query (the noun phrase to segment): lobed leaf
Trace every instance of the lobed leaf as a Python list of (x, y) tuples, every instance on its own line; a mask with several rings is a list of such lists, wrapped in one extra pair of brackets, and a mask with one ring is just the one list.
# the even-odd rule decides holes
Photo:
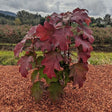
[(39, 41), (39, 40), (35, 42), (35, 45), (38, 50), (39, 48), (43, 51), (48, 50), (46, 51), (51, 51), (52, 49), (52, 47), (49, 41), (48, 40), (44, 41)]
[(22, 56), (20, 60), (19, 60), (17, 64), (20, 65), (19, 70), (19, 71), (23, 77), (26, 77), (28, 73), (28, 70), (32, 68), (32, 66), (31, 62), (33, 62), (33, 57), (31, 56)]
[(14, 51), (14, 55), (17, 57), (19, 57), (20, 52), (22, 52), (24, 45), (28, 39), (29, 40), (30, 40), (34, 37), (31, 37), (27, 35), (22, 39), (24, 40), (21, 41), (15, 46)]
[(75, 22), (82, 26), (83, 24), (83, 22), (85, 22), (88, 26), (91, 21), (90, 18), (87, 14), (87, 10), (86, 9), (82, 9), (76, 8), (78, 9), (73, 10), (73, 13), (71, 19), (72, 22)]
[(31, 88), (31, 94), (35, 99), (36, 100), (40, 100), (41, 97), (43, 92), (44, 87), (44, 83), (40, 81), (36, 81), (38, 82), (35, 82)]
[(47, 75), (43, 73), (44, 69), (44, 67), (42, 67), (38, 70), (39, 74), (39, 78), (41, 79), (44, 78), (49, 85), (51, 82), (57, 82), (58, 79), (54, 77), (53, 76), (51, 80)]
[(94, 37), (92, 35), (92, 31), (88, 28), (84, 26), (83, 27), (79, 27), (77, 28), (78, 32), (81, 31), (83, 32), (83, 37), (84, 39), (88, 39), (90, 43), (93, 43), (94, 41)]
[(53, 33), (55, 29), (54, 29), (53, 25), (49, 24), (46, 20), (44, 23), (44, 26), (40, 25), (41, 24), (38, 25), (36, 30), (36, 34), (40, 39), (42, 41), (49, 40), (47, 39), (51, 38)]
[(78, 46), (82, 45), (82, 48), (84, 52), (91, 51), (93, 50), (93, 48), (89, 42), (88, 41), (81, 38), (83, 36), (75, 36), (75, 47), (80, 47)]
[(88, 70), (88, 68), (86, 64), (82, 63), (75, 63), (77, 64), (73, 64), (70, 69), (70, 76), (68, 77), (73, 77), (73, 83), (74, 85), (77, 84), (79, 85), (79, 88), (83, 86), (83, 83), (86, 79), (86, 74)]
[(82, 60), (84, 62), (82, 63), (87, 63), (87, 61), (90, 56), (90, 52), (79, 52), (78, 55), (79, 61)]
[(44, 59), (42, 61), (42, 65), (46, 66), (45, 67), (43, 73), (46, 74), (47, 74), (47, 75), (51, 80), (52, 77), (56, 77), (56, 75), (54, 71), (54, 69), (58, 70), (59, 72), (61, 69), (59, 62), (63, 60), (62, 55), (61, 57), (60, 53), (58, 53), (54, 51), (55, 52), (50, 52), (46, 54)]
[(58, 100), (59, 96), (63, 93), (63, 89), (59, 82), (55, 82), (51, 83), (48, 89), (49, 93), (50, 91), (50, 96), (53, 101)]
[(73, 32), (71, 32), (71, 27), (66, 27), (64, 28), (58, 29), (54, 32), (53, 37), (54, 37), (52, 41), (52, 42), (54, 46), (54, 50), (57, 46), (58, 47), (63, 51), (69, 50), (68, 49), (68, 45), (70, 42), (70, 40), (66, 37), (70, 37), (73, 36)]

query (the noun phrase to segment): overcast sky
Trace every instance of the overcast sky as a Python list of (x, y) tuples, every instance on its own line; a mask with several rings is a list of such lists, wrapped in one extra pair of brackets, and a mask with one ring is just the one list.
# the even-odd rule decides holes
[(112, 17), (112, 0), (0, 0), (0, 10), (2, 10), (16, 12), (24, 9), (25, 10), (30, 11), (35, 13), (36, 12), (37, 12), (42, 15), (45, 16), (52, 13), (52, 12), (56, 12), (58, 13), (67, 11), (71, 11), (76, 8), (78, 7), (80, 8), (84, 8), (88, 10), (89, 12), (89, 16), (91, 16), (100, 17), (98, 16), (104, 17), (106, 13), (107, 14), (111, 14)]

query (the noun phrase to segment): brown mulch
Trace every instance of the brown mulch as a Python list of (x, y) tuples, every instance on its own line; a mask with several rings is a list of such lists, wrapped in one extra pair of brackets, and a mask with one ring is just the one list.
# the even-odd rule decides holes
[(30, 73), (27, 78), (22, 77), (20, 73), (18, 71), (18, 67), (16, 66), (1, 66), (0, 64), (0, 112), (112, 112), (112, 65), (96, 65), (98, 66), (89, 65), (89, 71), (87, 75), (87, 79), (85, 82), (83, 87), (79, 89), (78, 87), (75, 89), (73, 89), (73, 87), (70, 82), (66, 88), (65, 87), (65, 92), (59, 102), (52, 103), (49, 98), (47, 94), (43, 95), (43, 97), (41, 101), (37, 103), (37, 102), (33, 101), (35, 100), (31, 97), (30, 92), (31, 82), (30, 77)]

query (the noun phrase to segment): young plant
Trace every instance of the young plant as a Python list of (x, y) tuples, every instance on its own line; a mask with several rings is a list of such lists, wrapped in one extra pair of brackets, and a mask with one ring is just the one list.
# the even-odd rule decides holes
[[(73, 81), (73, 85), (78, 84), (80, 89), (83, 85), (83, 83), (86, 79), (86, 74), (88, 70), (88, 63), (87, 61), (90, 56), (90, 53), (93, 49), (91, 45), (93, 43), (94, 39), (92, 35), (92, 31), (86, 26), (91, 22), (90, 18), (87, 13), (87, 10), (78, 8), (70, 12), (62, 13), (60, 14), (54, 13), (50, 16), (46, 17), (46, 19), (43, 26), (39, 24), (38, 26), (33, 26), (29, 31), (22, 41), (17, 44), (14, 50), (14, 52), (15, 56), (19, 57), (20, 52), (22, 52), (24, 45), (28, 39), (31, 43), (32, 44), (28, 47), (26, 52), (24, 56), (23, 55), (19, 61), (18, 60), (18, 65), (20, 65), (19, 70), (23, 77), (26, 77), (30, 68), (31, 70), (33, 65), (34, 70), (31, 77), (31, 80), (33, 84), (31, 90), (32, 96), (34, 96), (36, 100), (39, 100), (44, 90), (47, 90), (50, 94), (51, 99), (54, 100), (58, 99), (59, 97), (63, 92), (64, 87), (66, 87), (67, 83), (71, 81)], [(78, 56), (78, 60), (76, 64), (75, 62), (74, 64), (75, 60), (71, 59), (71, 55), (74, 48), (76, 48)], [(41, 55), (36, 51), (40, 51), (41, 50), (43, 55), (39, 56)], [(45, 81), (44, 81), (40, 79), (45, 79)]]

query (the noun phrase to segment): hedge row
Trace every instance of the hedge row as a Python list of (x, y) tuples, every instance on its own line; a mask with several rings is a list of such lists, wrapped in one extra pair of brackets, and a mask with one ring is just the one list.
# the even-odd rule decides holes
[(97, 45), (101, 46), (107, 44), (108, 44), (112, 45), (112, 27), (108, 27), (104, 28), (94, 27), (95, 28), (91, 28), (93, 32), (93, 35), (95, 39), (94, 44)]
[(10, 25), (0, 25), (0, 43), (18, 43), (21, 39), (22, 41), (22, 39), (26, 34), (28, 30), (29, 30), (31, 26), (27, 25), (16, 26)]
[[(21, 39), (22, 41), (22, 39), (30, 28), (32, 26), (26, 25), (17, 26), (5, 25), (0, 25), (0, 43), (18, 43)], [(112, 45), (112, 27), (103, 28), (95, 27), (90, 29), (94, 30), (93, 31), (93, 35), (95, 39), (95, 40), (94, 44), (97, 45), (101, 45), (108, 44)]]

